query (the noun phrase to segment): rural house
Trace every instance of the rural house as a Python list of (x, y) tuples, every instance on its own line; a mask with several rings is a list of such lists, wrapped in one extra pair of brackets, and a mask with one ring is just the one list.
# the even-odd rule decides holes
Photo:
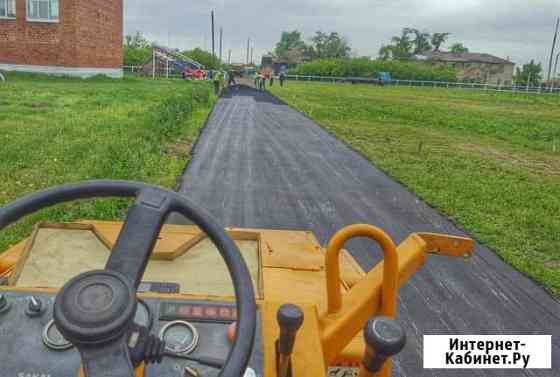
[(473, 53), (456, 53), (437, 51), (425, 52), (416, 56), (416, 59), (426, 61), (438, 65), (445, 65), (454, 67), (458, 72), (457, 79), (460, 81), (466, 81), (481, 82), (500, 85), (511, 85), (513, 79), (515, 63), (489, 54)]
[(85, 77), (101, 74), (113, 77), (122, 77), (123, 46), (123, 0), (0, 0), (0, 70), (58, 74)]
[(304, 51), (297, 49), (293, 49), (286, 52), (284, 56), (278, 57), (271, 54), (265, 55), (262, 57), (261, 66), (268, 68), (273, 70), (275, 74), (279, 74), (281, 71), (285, 71), (294, 68), (310, 59), (305, 55)]

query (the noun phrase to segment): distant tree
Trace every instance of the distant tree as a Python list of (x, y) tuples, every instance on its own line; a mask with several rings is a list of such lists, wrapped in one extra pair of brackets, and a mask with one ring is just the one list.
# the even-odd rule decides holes
[(143, 65), (147, 59), (151, 56), (151, 43), (139, 32), (137, 32), (133, 35), (126, 35), (124, 41), (123, 56), (124, 58), (122, 63), (126, 66), (136, 66)]
[(433, 51), (439, 51), (441, 47), (447, 40), (451, 33), (445, 32), (443, 33), (433, 33), (431, 37), (431, 44), (433, 48)]
[(469, 51), (470, 50), (461, 43), (456, 43), (452, 45), (450, 49), (450, 52), (455, 53), (468, 53)]
[(413, 49), (414, 43), (411, 37), (411, 29), (405, 27), (402, 31), (400, 36), (394, 36), (391, 40), (391, 44), (382, 46), (379, 52), (380, 58), (384, 60), (394, 59), (399, 60), (410, 59), (413, 55)]
[[(428, 32), (413, 28), (403, 28), (400, 35), (392, 37), (390, 44), (384, 45), (380, 49), (379, 54), (380, 58), (385, 60), (389, 59), (404, 60), (411, 59), (414, 55), (421, 54), (428, 51), (439, 51), (445, 43), (451, 34), (447, 32), (437, 33), (432, 34)], [(456, 44), (456, 46), (465, 47), (461, 44)]]
[(413, 44), (413, 48), (412, 55), (420, 54), (424, 52), (429, 51), (433, 48), (430, 42), (431, 38), (430, 33), (421, 31), (417, 29), (411, 28), (407, 28), (404, 30), (410, 34), (414, 34), (414, 39), (412, 40)]
[(289, 32), (284, 31), (282, 33), (280, 41), (276, 44), (275, 55), (281, 57), (285, 56), (289, 51), (294, 50), (304, 50), (308, 47), (302, 39), (302, 35), (299, 31), (296, 30)]
[(319, 58), (350, 58), (351, 48), (346, 38), (335, 32), (331, 32), (330, 34), (318, 31), (311, 40), (314, 54), (314, 57)]
[(212, 55), (212, 53), (205, 51), (200, 48), (196, 48), (188, 51), (183, 51), (182, 54), (196, 61), (202, 65), (207, 69), (217, 69), (221, 66), (218, 58)]
[(143, 36), (141, 32), (137, 31), (134, 35), (126, 35), (125, 38), (125, 46), (131, 48), (137, 49), (148, 48), (151, 46), (151, 43)]
[(529, 64), (524, 64), (521, 69), (517, 66), (515, 78), (515, 82), (519, 85), (530, 85), (535, 86), (539, 85), (542, 79), (542, 67), (541, 63), (536, 64), (532, 59)]
[(378, 55), (381, 60), (388, 60), (393, 58), (393, 50), (394, 46), (390, 45), (382, 45), (382, 46), (379, 51)]

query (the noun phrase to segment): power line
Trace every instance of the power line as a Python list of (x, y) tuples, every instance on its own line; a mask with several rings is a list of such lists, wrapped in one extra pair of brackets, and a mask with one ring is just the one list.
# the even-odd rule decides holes
[(551, 78), (551, 74), (552, 70), (554, 55), (556, 44), (557, 39), (560, 25), (560, 17), (558, 17), (557, 21), (554, 35), (552, 45), (549, 63), (547, 79), (547, 82), (549, 82)]

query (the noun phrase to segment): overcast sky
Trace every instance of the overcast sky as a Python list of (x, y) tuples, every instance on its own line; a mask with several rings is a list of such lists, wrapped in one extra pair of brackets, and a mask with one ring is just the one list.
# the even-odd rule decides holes
[(405, 27), (413, 27), (432, 32), (452, 32), (449, 43), (462, 42), (473, 52), (484, 52), (510, 59), (521, 65), (533, 58), (547, 66), (556, 15), (560, 17), (560, 0), (223, 0), (197, 1), (181, 0), (125, 0), (125, 33), (141, 31), (149, 38), (182, 49), (200, 47), (211, 50), (210, 10), (214, 9), (216, 13), (216, 28), (224, 27), (224, 60), (228, 50), (232, 50), (233, 61), (243, 61), (248, 37), (252, 38), (256, 56), (272, 50), (282, 31), (298, 29), (308, 39), (318, 30), (339, 32), (350, 41), (353, 51), (359, 55), (376, 56), (380, 46)]

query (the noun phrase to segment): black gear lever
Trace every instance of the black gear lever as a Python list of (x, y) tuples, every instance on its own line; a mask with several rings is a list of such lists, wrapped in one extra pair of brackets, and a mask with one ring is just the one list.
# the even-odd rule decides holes
[(161, 363), (163, 358), (167, 357), (183, 359), (220, 370), (224, 367), (225, 361), (220, 359), (210, 357), (198, 356), (191, 356), (184, 354), (180, 354), (167, 351), (165, 342), (157, 337), (149, 333), (147, 328), (134, 324), (129, 336), (128, 344), (130, 351), (131, 360), (135, 367), (144, 362), (148, 364), (152, 363)]
[(278, 377), (291, 377), (291, 357), (293, 350), (297, 333), (304, 321), (304, 314), (300, 307), (291, 304), (287, 304), (280, 307), (277, 313), (277, 319), (280, 329), (280, 336), (276, 343), (277, 365), (277, 373)]
[(365, 355), (362, 361), (362, 366), (358, 375), (360, 377), (372, 377), (381, 371), (386, 361), (391, 357), (402, 351), (406, 343), (406, 333), (400, 324), (396, 321), (387, 317), (380, 316), (369, 320), (364, 329), (364, 338), (366, 345)]

